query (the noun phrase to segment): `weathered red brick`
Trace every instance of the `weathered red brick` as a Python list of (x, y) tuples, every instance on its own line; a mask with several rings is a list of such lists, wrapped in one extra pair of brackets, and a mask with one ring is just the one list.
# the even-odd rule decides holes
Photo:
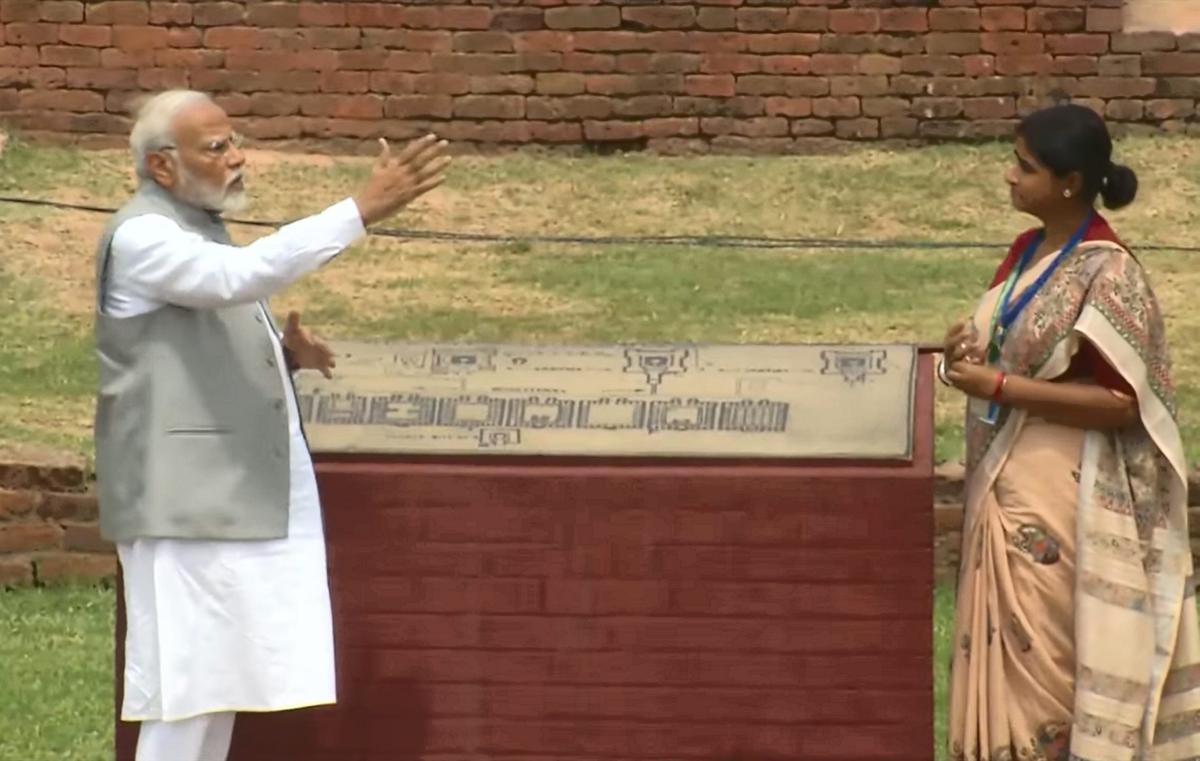
[(113, 0), (113, 1), (85, 4), (85, 17), (88, 24), (115, 24), (138, 25), (150, 23), (149, 2), (130, 0)]
[(93, 47), (105, 47), (110, 45), (112, 41), (112, 30), (110, 26), (80, 25), (65, 25), (60, 28), (60, 40), (63, 44)]
[(1026, 29), (1027, 17), (1025, 8), (1003, 6), (983, 7), (981, 15), (981, 29), (987, 32), (1022, 31)]
[(32, 562), (28, 557), (15, 556), (11, 557), (0, 557), (0, 589), (7, 588), (31, 586), (35, 581)]
[(1104, 116), (1108, 119), (1116, 121), (1138, 121), (1142, 119), (1145, 113), (1145, 103), (1140, 100), (1129, 100), (1115, 99), (1107, 102)]
[(978, 53), (981, 49), (981, 36), (977, 33), (965, 33), (961, 32), (953, 33), (933, 33), (926, 35), (926, 51), (932, 55), (961, 55)]
[(246, 8), (243, 3), (237, 2), (221, 1), (223, 2), (203, 2), (195, 4), (192, 9), (193, 23), (199, 26), (215, 26), (239, 24), (245, 20)]
[(455, 99), (453, 110), (455, 118), (486, 119), (520, 119), (525, 117), (525, 99), (517, 96), (477, 95), (468, 95)]
[(975, 120), (1012, 118), (1016, 116), (1016, 107), (1015, 100), (1010, 97), (988, 97), (986, 98), (969, 98), (963, 100), (963, 112), (967, 118)]
[(147, 26), (126, 26), (120, 25), (113, 27), (113, 45), (122, 51), (133, 52), (169, 47), (169, 30), (163, 27)]
[(50, 45), (40, 48), (40, 61), (43, 65), (52, 66), (77, 67), (98, 66), (100, 61), (100, 52), (94, 48), (84, 47), (56, 46)]
[(1186, 99), (1154, 99), (1146, 102), (1146, 115), (1153, 119), (1159, 120), (1178, 119), (1188, 118), (1194, 115), (1196, 110), (1194, 101)]
[(293, 2), (268, 2), (255, 4), (247, 4), (245, 17), (246, 23), (252, 26), (286, 28), (296, 27), (300, 25), (300, 5)]
[(95, 495), (86, 494), (46, 493), (37, 507), (37, 513), (41, 518), (57, 521), (67, 520), (83, 522), (93, 522), (98, 520), (98, 504)]
[(193, 8), (191, 3), (179, 2), (156, 2), (150, 2), (150, 23), (159, 25), (166, 24), (191, 24), (193, 20)]
[(765, 56), (761, 59), (762, 71), (768, 74), (781, 74), (804, 75), (812, 73), (812, 57), (805, 55), (778, 55), (774, 56)]
[(517, 8), (497, 10), (493, 12), (490, 24), (490, 29), (511, 32), (528, 32), (545, 29), (544, 15), (544, 10), (539, 8)]
[(533, 96), (526, 99), (527, 117), (531, 119), (551, 120), (605, 119), (612, 114), (612, 105), (610, 99), (596, 96), (583, 95), (573, 97), (557, 98)]
[(115, 552), (114, 544), (102, 538), (98, 525), (93, 523), (63, 523), (62, 547), (70, 552), (110, 553)]
[(1053, 57), (1047, 54), (1029, 54), (1027, 55), (1001, 55), (996, 57), (996, 73), (1005, 76), (1018, 76), (1041, 75), (1049, 74), (1053, 67)]
[(736, 9), (730, 8), (701, 7), (697, 14), (697, 26), (706, 30), (728, 30), (736, 28), (737, 22)]
[(685, 6), (660, 5), (658, 6), (626, 6), (621, 9), (621, 19), (627, 25), (649, 29), (686, 29), (696, 25), (697, 19), (696, 8)]
[(859, 61), (857, 56), (845, 54), (828, 54), (821, 53), (811, 56), (812, 73), (819, 75), (843, 75), (857, 73)]
[(1107, 35), (1097, 34), (1066, 34), (1049, 36), (1046, 41), (1048, 52), (1057, 55), (1084, 55), (1099, 56), (1108, 52), (1109, 41)]
[(83, 3), (76, 0), (44, 0), (38, 4), (41, 21), (58, 23), (78, 23), (83, 21), (85, 16)]
[(0, 22), (6, 23), (17, 22), (35, 22), (41, 19), (39, 8), (40, 0), (7, 0), (0, 8)]
[(929, 11), (929, 26), (932, 31), (964, 32), (971, 31), (979, 31), (981, 27), (981, 15), (979, 10), (974, 8), (934, 8)]
[(857, 34), (872, 33), (880, 31), (881, 25), (881, 17), (878, 10), (871, 8), (854, 8), (852, 9), (838, 9), (830, 11), (829, 18), (829, 30), (836, 34)]
[(750, 32), (784, 31), (790, 29), (788, 21), (788, 11), (780, 8), (748, 8), (737, 8), (736, 17), (736, 26), (739, 31)]
[[(469, 76), (453, 73), (438, 72), (416, 74), (408, 76), (413, 86), (411, 92), (422, 94), (442, 94), (457, 95), (469, 93)], [(372, 78), (373, 85), (372, 89), (378, 89), (374, 87), (375, 76), (373, 73)]]
[(347, 23), (346, 8), (344, 3), (332, 2), (301, 2), (299, 6), (299, 23), (305, 26), (334, 27), (343, 25)]
[(830, 78), (830, 96), (837, 97), (851, 95), (871, 97), (883, 96), (889, 92), (888, 77), (881, 75), (876, 76), (846, 76)]
[(962, 58), (955, 56), (942, 56), (914, 55), (901, 58), (901, 68), (904, 73), (922, 73), (949, 76), (961, 76), (965, 71), (965, 66)]
[(684, 92), (688, 95), (710, 97), (732, 97), (737, 93), (735, 77), (730, 74), (721, 74), (719, 75), (693, 75), (685, 78)]
[(137, 87), (138, 77), (138, 70), (131, 68), (116, 68), (108, 66), (100, 68), (74, 68), (67, 71), (67, 86), (84, 90), (131, 90)]
[(813, 106), (811, 98), (803, 97), (770, 97), (765, 99), (765, 113), (770, 116), (779, 116), (791, 118), (807, 118), (811, 116), (813, 111)]
[(1160, 53), (1152, 52), (1141, 55), (1140, 66), (1142, 72), (1148, 75), (1174, 76), (1181, 75), (1195, 75), (1200, 74), (1200, 53)]
[(208, 29), (203, 33), (203, 42), (206, 47), (218, 49), (249, 49), (265, 47), (268, 38), (263, 32), (256, 28), (243, 26), (221, 26)]
[(827, 8), (808, 7), (791, 8), (787, 14), (786, 30), (801, 32), (823, 32), (830, 29), (830, 12)]
[(1123, 31), (1123, 10), (1119, 8), (1087, 8), (1085, 28), (1088, 32), (1110, 33)]
[(173, 67), (189, 69), (194, 69), (210, 68), (220, 66), (224, 61), (223, 53), (218, 50), (196, 49), (192, 50), (178, 49), (160, 49), (155, 51), (148, 51), (153, 53), (153, 61), (152, 65), (162, 67)]
[(747, 44), (747, 51), (754, 54), (792, 54), (815, 53), (821, 50), (821, 36), (816, 34), (800, 33), (785, 33), (781, 34), (770, 34), (750, 35)]
[[(29, 552), (39, 550), (60, 548), (64, 531), (56, 524), (42, 521), (32, 522), (0, 523), (0, 554)], [(32, 94), (21, 96), (21, 107), (27, 109), (44, 108), (44, 99), (32, 98)]]
[(585, 90), (586, 77), (577, 73), (543, 73), (536, 76), (536, 91), (543, 95), (569, 95), (582, 94)]
[(1053, 60), (1050, 72), (1055, 75), (1072, 76), (1086, 76), (1098, 74), (1098, 60), (1092, 56), (1057, 56)]
[(1177, 42), (1177, 37), (1173, 33), (1159, 32), (1147, 32), (1145, 33), (1113, 33), (1110, 38), (1110, 50), (1115, 53), (1139, 53), (1151, 51), (1169, 51), (1175, 49)]
[(569, 6), (548, 9), (545, 13), (545, 23), (548, 29), (611, 29), (619, 27), (621, 22), (621, 14), (620, 9), (614, 6)]
[(1031, 8), (1028, 12), (1027, 28), (1031, 31), (1038, 32), (1052, 32), (1059, 33), (1084, 31), (1087, 14), (1083, 8)]
[(450, 96), (442, 95), (401, 95), (388, 98), (385, 105), (385, 116), (389, 118), (430, 118), (447, 119), (452, 116), (453, 108), (453, 100)]
[(64, 581), (110, 581), (116, 578), (117, 560), (115, 555), (62, 552), (40, 554), (33, 558), (36, 581), (43, 584)]
[(922, 8), (890, 8), (880, 11), (881, 30), (887, 32), (923, 33), (929, 31), (928, 11)]
[(1102, 99), (1123, 98), (1141, 98), (1155, 95), (1156, 85), (1155, 80), (1150, 78), (1116, 77), (1089, 77), (1079, 79), (1073, 88), (1072, 95)]
[(871, 139), (878, 138), (880, 134), (880, 123), (878, 119), (864, 118), (838, 120), (836, 124), (836, 135), (841, 139)]
[(487, 52), (509, 53), (514, 51), (512, 35), (504, 32), (486, 31), (455, 32), (451, 48), (455, 51), (470, 53)]
[(982, 35), (982, 49), (987, 52), (1002, 55), (1025, 55), (1041, 53), (1045, 50), (1045, 38), (1043, 34), (1025, 33), (995, 32), (987, 32)]
[(471, 93), (480, 94), (515, 94), (526, 95), (534, 92), (535, 88), (534, 76), (523, 74), (511, 74), (509, 75), (477, 76), (470, 77), (469, 87)]
[(1142, 57), (1135, 55), (1110, 55), (1097, 58), (1097, 72), (1103, 76), (1125, 76), (1140, 77), (1142, 73)]
[(820, 118), (852, 118), (861, 115), (861, 100), (857, 97), (848, 96), (840, 97), (817, 98), (813, 102), (813, 115)]
[(887, 117), (880, 120), (881, 131), (880, 133), (882, 138), (907, 138), (917, 136), (919, 121), (911, 117)]
[(53, 44), (59, 41), (59, 28), (56, 24), (45, 23), (14, 22), (6, 25), (4, 32), (7, 43), (11, 45), (20, 45), (37, 46)]
[(144, 69), (137, 72), (137, 87), (144, 90), (153, 91), (159, 91), (171, 89), (183, 89), (189, 87), (190, 83), (189, 72), (185, 70), (164, 68), (155, 68), (151, 69)]
[(42, 494), (38, 492), (0, 489), (0, 522), (23, 518), (31, 515), (37, 508), (42, 499)]

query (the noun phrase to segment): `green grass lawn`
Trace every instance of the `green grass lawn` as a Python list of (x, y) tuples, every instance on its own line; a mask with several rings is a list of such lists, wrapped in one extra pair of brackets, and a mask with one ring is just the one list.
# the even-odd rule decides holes
[[(735, 248), (404, 241), (372, 237), (282, 294), (273, 303), (277, 311), (295, 308), (329, 337), (430, 340), (543, 341), (867, 342), (937, 341), (948, 324), (968, 312), (1004, 249), (792, 251)], [(393, 225), (461, 232), (652, 235), (717, 234), (955, 241), (1009, 241), (1031, 222), (1010, 210), (1001, 177), (1010, 147), (946, 145), (891, 153), (867, 147), (829, 156), (668, 158), (643, 155), (608, 157), (519, 153), (458, 159), (445, 185), (396, 219)], [(0, 262), (0, 453), (21, 445), (88, 455), (94, 374), (90, 348), (93, 250), (103, 216), (0, 204), (7, 248)], [(1192, 244), (1200, 212), (1200, 152), (1188, 137), (1139, 137), (1118, 143), (1118, 159), (1133, 165), (1142, 178), (1141, 198), (1131, 209), (1113, 215), (1117, 230), (1133, 244)], [(0, 158), (0, 192), (117, 205), (133, 189), (127, 157), (120, 151), (82, 153), (68, 148), (34, 147), (18, 142)], [(250, 159), (249, 185), (254, 201), (246, 216), (263, 219), (295, 218), (352, 193), (369, 168), (366, 159), (255, 154)], [(1189, 307), (1200, 286), (1200, 254), (1147, 252), (1143, 256), (1168, 317), (1189, 455), (1200, 453), (1197, 376), (1200, 371), (1200, 313)], [(938, 389), (938, 459), (958, 457), (961, 397)], [(262, 230), (237, 228), (234, 237), (248, 241)]]
[[(112, 696), (114, 592), (105, 588), (64, 586), (55, 588), (0, 591), (0, 706), (0, 761), (112, 761)], [(945, 761), (945, 693), (954, 596), (949, 588), (938, 588), (935, 595), (934, 641), (935, 711), (935, 748), (937, 761)]]
[[(692, 247), (403, 242), (373, 236), (275, 299), (275, 310), (299, 309), (327, 337), (401, 340), (807, 342), (936, 342), (948, 324), (966, 314), (1003, 253), (1003, 248), (797, 251)], [(1031, 223), (1010, 210), (1001, 176), (1011, 147), (997, 144), (891, 152), (868, 148), (818, 157), (593, 157), (521, 153), (460, 159), (444, 186), (397, 219), (393, 225), (464, 232), (651, 235), (715, 234), (958, 241), (1008, 241)], [(94, 244), (104, 220), (94, 215), (0, 204), (6, 254), (0, 258), (0, 456), (58, 454), (88, 457), (94, 369), (90, 344)], [(86, 587), (0, 593), (0, 761), (88, 761), (108, 758), (111, 730), (111, 592)], [(1143, 181), (1140, 202), (1112, 218), (1130, 244), (1194, 244), (1200, 213), (1200, 152), (1194, 139), (1144, 136), (1119, 142), (1118, 159), (1135, 167)], [(133, 188), (125, 154), (30, 146), (16, 141), (0, 160), (0, 192), (118, 206)], [(1143, 256), (1167, 315), (1189, 458), (1200, 454), (1200, 312), (1191, 306), (1200, 288), (1200, 254), (1146, 252)], [(352, 192), (368, 170), (364, 159), (295, 158), (263, 153), (251, 156), (250, 188), (256, 200), (245, 216), (277, 220), (310, 213)], [(935, 615), (938, 758), (942, 758), (945, 664), (952, 603), (948, 590), (938, 590)], [(961, 397), (938, 388), (937, 457), (946, 461), (960, 456)], [(239, 227), (234, 235), (245, 242), (261, 232)]]

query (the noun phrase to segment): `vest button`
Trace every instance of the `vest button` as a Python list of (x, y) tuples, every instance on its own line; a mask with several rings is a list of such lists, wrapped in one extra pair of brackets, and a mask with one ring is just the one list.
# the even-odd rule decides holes
[(263, 317), (261, 313), (262, 312), (256, 312), (254, 316), (255, 321), (261, 324), (263, 323)]
[(271, 357), (267, 358), (266, 362), (269, 367), (275, 367), (276, 365), (276, 361), (274, 357)]
[(283, 400), (275, 400), (273, 404), (275, 410), (282, 410), (284, 405)]

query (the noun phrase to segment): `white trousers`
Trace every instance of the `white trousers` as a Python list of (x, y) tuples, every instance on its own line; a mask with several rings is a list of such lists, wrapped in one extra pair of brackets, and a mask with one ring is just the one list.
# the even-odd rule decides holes
[(206, 714), (178, 721), (145, 721), (141, 722), (135, 761), (226, 761), (229, 752), (236, 712)]

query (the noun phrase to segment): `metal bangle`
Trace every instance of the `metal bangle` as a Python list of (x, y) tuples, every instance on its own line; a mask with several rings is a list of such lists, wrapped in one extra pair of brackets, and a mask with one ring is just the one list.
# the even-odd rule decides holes
[(946, 373), (946, 368), (945, 357), (943, 356), (937, 363), (935, 367), (935, 372), (938, 379), (942, 384), (948, 387), (953, 387), (953, 384), (948, 377)]

